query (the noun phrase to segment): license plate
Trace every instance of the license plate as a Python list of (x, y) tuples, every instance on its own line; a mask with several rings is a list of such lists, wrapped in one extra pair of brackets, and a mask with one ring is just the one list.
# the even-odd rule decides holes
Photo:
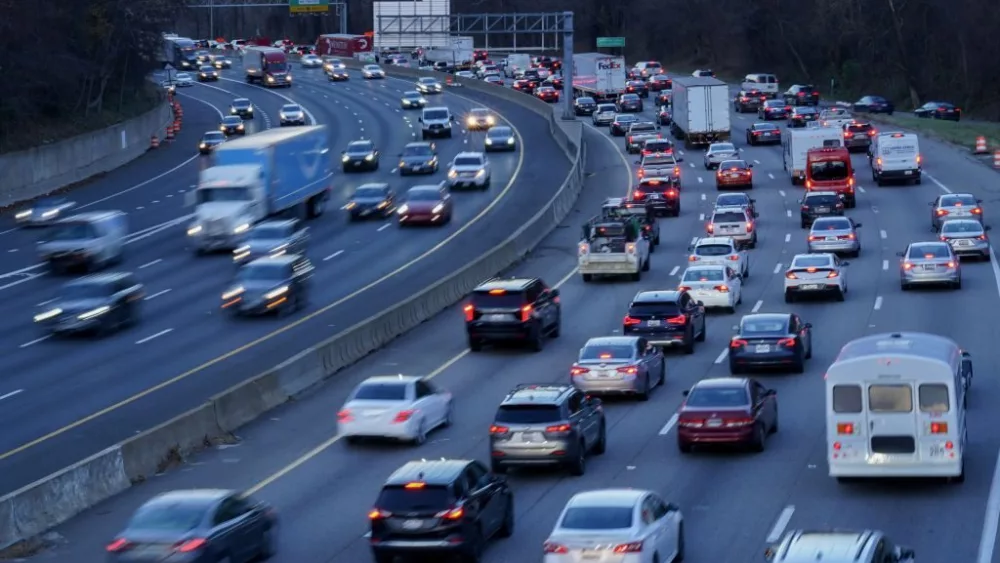
[(415, 530), (420, 529), (423, 525), (423, 521), (418, 519), (410, 519), (404, 521), (402, 525), (403, 528), (409, 530)]
[(661, 326), (661, 321), (657, 320), (651, 320), (647, 321), (647, 326), (652, 327), (657, 327)]
[(363, 163), (359, 161), (353, 163), (354, 166), (359, 166)]
[(820, 286), (815, 284), (806, 284), (808, 285), (803, 285), (799, 286), (799, 289), (804, 290), (816, 290), (820, 289)]
[(826, 237), (825, 240), (828, 241), (836, 241), (837, 239), (838, 238), (834, 236), (832, 237)]
[(930, 264), (926, 265), (922, 265), (922, 270), (927, 271), (932, 271), (936, 270), (936, 265)]
[(486, 321), (493, 322), (504, 321), (508, 320), (509, 316), (502, 314), (489, 314), (483, 316), (483, 320)]
[(758, 353), (768, 353), (772, 350), (770, 345), (757, 345), (755, 348), (755, 352)]
[(932, 445), (930, 448), (930, 457), (944, 457), (946, 451), (944, 447), (940, 445)]
[(711, 427), (721, 427), (722, 425), (722, 420), (720, 419), (710, 419), (706, 421), (706, 426)]
[(768, 132), (766, 132), (762, 134), (764, 135), (762, 136), (768, 137), (772, 136), (772, 133)]
[(830, 211), (830, 208), (826, 207), (820, 207), (816, 209), (817, 214), (818, 213), (826, 213)]
[(601, 558), (601, 552), (597, 550), (585, 550), (581, 552), (581, 558), (587, 560), (595, 560)]
[(972, 246), (973, 242), (970, 240), (959, 240), (958, 243), (959, 246)]
[(730, 173), (728, 176), (731, 178), (738, 178), (740, 175), (737, 173)]
[(462, 177), (469, 178), (475, 177), (476, 174), (474, 173), (468, 172), (470, 173), (462, 173)]
[(904, 175), (912, 175), (913, 173), (912, 171), (908, 170), (904, 172)]
[(544, 438), (542, 434), (538, 432), (524, 432), (521, 437), (523, 442), (543, 442)]

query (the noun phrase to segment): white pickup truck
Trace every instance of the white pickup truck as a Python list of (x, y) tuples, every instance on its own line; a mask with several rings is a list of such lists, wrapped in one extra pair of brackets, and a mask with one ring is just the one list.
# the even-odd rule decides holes
[(821, 111), (818, 120), (817, 120), (821, 127), (835, 127), (842, 130), (845, 125), (854, 122), (854, 116), (844, 108), (829, 108)]
[(650, 271), (650, 242), (642, 233), (641, 227), (633, 220), (602, 220), (590, 221), (584, 228), (584, 238), (578, 245), (578, 266), (584, 282), (591, 282), (595, 276), (628, 276), (634, 281), (639, 281), (643, 271)]

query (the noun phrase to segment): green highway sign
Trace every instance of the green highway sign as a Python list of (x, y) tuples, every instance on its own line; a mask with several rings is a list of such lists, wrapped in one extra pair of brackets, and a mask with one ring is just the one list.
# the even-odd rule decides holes
[(290, 13), (295, 14), (324, 13), (329, 12), (329, 0), (289, 0)]
[(597, 37), (597, 48), (616, 47), (623, 48), (625, 45), (625, 37)]

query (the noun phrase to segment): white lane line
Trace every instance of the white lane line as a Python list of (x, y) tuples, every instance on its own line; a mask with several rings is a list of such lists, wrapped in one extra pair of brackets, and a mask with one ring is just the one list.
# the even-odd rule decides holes
[(689, 165), (691, 168), (695, 168), (695, 164), (693, 163), (689, 163)]
[(695, 245), (699, 239), (699, 237), (693, 237), (692, 242), (691, 240), (691, 245)]
[(703, 183), (704, 181), (702, 177), (697, 177), (698, 183)]
[(787, 243), (790, 242), (791, 238), (791, 234), (790, 233), (786, 233), (784, 240), (786, 244)]
[(877, 311), (881, 309), (883, 304), (883, 300), (882, 296), (877, 296), (874, 303), (873, 310)]
[(769, 178), (773, 180), (774, 178), (775, 180), (775, 175), (774, 177), (773, 173), (768, 173)]
[(789, 208), (786, 212), (787, 217), (792, 217), (792, 213), (790, 209)]
[(679, 270), (679, 266), (674, 266), (668, 275), (673, 276), (677, 274)]
[(150, 267), (159, 263), (162, 262), (162, 259), (157, 259), (139, 266), (139, 269), (144, 269)]
[(339, 250), (334, 253), (324, 258), (323, 261), (328, 261), (340, 255), (344, 252), (343, 250)]
[(888, 260), (883, 260), (882, 263), (882, 269), (883, 271), (887, 271), (889, 267), (889, 264)]
[(20, 348), (26, 348), (38, 343), (42, 342), (51, 338), (51, 335), (48, 335), (41, 337), (23, 344), (18, 347)]
[(398, 169), (399, 168), (393, 168), (390, 173), (393, 174), (397, 173)]
[(763, 304), (763, 300), (758, 300), (755, 304), (751, 311), (751, 313), (756, 313), (759, 311)]
[(8, 253), (14, 253), (18, 252), (18, 249), (12, 249), (8, 250)]
[(782, 197), (786, 197), (786, 194), (784, 190), (779, 190), (779, 195)]
[(36, 304), (37, 307), (41, 307), (49, 304), (54, 302), (59, 298), (54, 298)]
[(782, 267), (782, 265), (781, 263), (777, 263), (773, 271), (774, 274), (778, 274), (780, 271)]
[(722, 350), (722, 351), (714, 361), (714, 364), (720, 364), (724, 361), (725, 361), (728, 356), (728, 348), (726, 348)]
[(866, 193), (866, 190), (861, 186), (857, 186), (857, 191), (860, 193)]
[[(921, 173), (933, 182), (944, 192), (949, 194), (954, 193), (948, 187), (938, 180), (925, 172)], [(992, 554), (992, 548), (991, 551)]]
[(172, 290), (170, 289), (169, 288), (153, 294), (146, 297), (145, 298), (144, 300), (148, 301), (156, 298), (157, 297), (164, 295), (170, 292)]
[(761, 163), (760, 161), (755, 159), (753, 162), (757, 165), (760, 165)]
[(884, 230), (880, 230), (880, 237), (883, 239), (887, 239), (887, 232)]
[(699, 215), (699, 221), (704, 221), (705, 219), (706, 218), (704, 213), (700, 214)]
[(377, 229), (378, 233), (379, 232), (383, 231), (391, 226), (391, 223), (387, 223)]
[(702, 193), (700, 198), (702, 202), (707, 200), (707, 198), (706, 194)]
[(143, 344), (148, 342), (159, 337), (163, 336), (172, 332), (173, 330), (172, 328), (168, 328), (155, 334), (142, 339), (136, 341), (136, 344)]
[[(992, 563), (997, 536), (998, 528), (1000, 524), (1000, 454), (998, 454), (987, 502), (980, 545), (978, 550), (977, 563)], [(951, 193), (949, 189), (946, 193)]]
[(679, 414), (674, 413), (666, 423), (659, 431), (660, 436), (667, 435), (670, 431), (676, 424), (679, 418)]
[(681, 150), (678, 150), (679, 155), (684, 156), (685, 154), (685, 152)]
[(780, 540), (790, 522), (795, 510), (795, 506), (787, 506), (781, 512), (766, 539), (766, 543), (774, 543)]
[(1, 395), (0, 396), (0, 401), (10, 398), (22, 393), (25, 390), (21, 389), (20, 389)]

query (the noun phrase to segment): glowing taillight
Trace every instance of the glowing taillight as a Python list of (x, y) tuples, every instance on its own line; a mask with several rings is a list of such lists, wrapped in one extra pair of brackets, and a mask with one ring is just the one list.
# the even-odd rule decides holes
[(679, 166), (675, 166), (673, 170), (673, 175), (675, 176), (679, 176), (681, 172), (681, 170)]
[(555, 543), (551, 542), (545, 542), (543, 545), (543, 553), (564, 554), (568, 553), (568, 548), (560, 544)]
[(564, 434), (568, 433), (572, 430), (572, 426), (569, 424), (561, 424), (559, 425), (555, 425), (549, 426), (545, 428), (545, 433), (552, 434)]
[(947, 434), (949, 427), (947, 422), (932, 422), (930, 425), (930, 434)]
[(807, 180), (805, 184), (805, 187), (807, 190), (812, 188), (812, 182), (809, 180)]
[(391, 513), (377, 508), (370, 510), (367, 517), (371, 520), (378, 520), (390, 517)]
[(570, 371), (570, 376), (578, 376), (583, 375), (590, 372), (589, 368), (577, 367), (573, 367)]
[(947, 267), (950, 268), (954, 268), (956, 267), (956, 263), (952, 261), (950, 261), (947, 263)]
[(709, 234), (710, 232), (710, 234), (714, 232), (714, 224), (710, 223), (709, 222), (706, 226), (706, 229)]
[(977, 207), (978, 208), (973, 208), (971, 211), (972, 214), (982, 214), (982, 209)]
[(798, 279), (795, 273), (793, 272), (787, 272), (785, 278), (791, 280)]
[(827, 276), (827, 278), (831, 279), (836, 278), (839, 276), (838, 272), (834, 271), (831, 271)]
[(620, 367), (616, 370), (618, 373), (629, 374), (633, 375), (638, 373), (638, 369), (634, 366), (623, 366), (625, 367)]
[(624, 326), (632, 326), (640, 324), (642, 320), (630, 316), (626, 316), (623, 320)]
[(688, 258), (689, 262), (694, 262), (699, 260), (700, 259), (698, 256), (692, 255)]
[(684, 286), (682, 285), (678, 287), (678, 291), (690, 291), (692, 288), (689, 286)]
[(937, 216), (941, 217), (942, 216), (948, 215), (949, 213), (947, 210), (943, 209), (937, 209), (936, 212)]
[(106, 546), (106, 551), (110, 553), (116, 553), (124, 551), (130, 547), (130, 543), (128, 540), (119, 538), (115, 540)]
[(644, 197), (644, 192), (640, 190), (636, 190), (633, 192), (633, 196), (636, 200), (637, 199)]
[(459, 507), (448, 510), (439, 512), (434, 516), (448, 520), (457, 520), (461, 519), (464, 515), (464, 510), (462, 507)]
[(395, 423), (404, 423), (410, 420), (416, 412), (415, 410), (402, 410), (397, 413), (392, 422)]
[(791, 348), (795, 346), (796, 342), (795, 338), (785, 338), (778, 340), (777, 345)]
[(853, 132), (849, 131), (845, 131), (844, 133), (844, 137), (847, 138), (852, 138), (853, 136)]
[(489, 434), (505, 434), (509, 432), (509, 428), (505, 426), (495, 425), (491, 425), (489, 429)]
[(853, 423), (838, 423), (836, 427), (837, 433), (839, 435), (853, 435), (854, 433), (855, 427)]
[(731, 348), (737, 348), (741, 347), (749, 345), (747, 344), (749, 343), (745, 340), (737, 338), (735, 338), (731, 340), (730, 345)]
[(802, 210), (800, 211), (809, 211), (809, 206), (807, 205), (802, 205), (800, 209)]
[(530, 305), (524, 305), (521, 309), (521, 318), (520, 316), (522, 322), (526, 322), (530, 320), (532, 315), (533, 307)]
[(631, 542), (629, 543), (616, 545), (613, 550), (614, 554), (637, 553), (642, 552), (643, 544), (642, 540), (637, 542)]
[(667, 318), (667, 323), (675, 325), (681, 325), (687, 323), (687, 315), (682, 314), (668, 319)]
[(733, 261), (737, 261), (739, 260), (739, 256), (737, 255), (731, 255), (727, 257), (728, 260)]
[(876, 160), (876, 164), (880, 166), (883, 164), (883, 161), (881, 157), (878, 157)]
[(916, 160), (917, 164), (920, 164), (922, 161), (922, 157), (921, 155), (917, 155)]
[(714, 289), (722, 293), (728, 293), (730, 288), (726, 285), (719, 285), (714, 287)]
[(913, 264), (907, 262), (903, 264), (903, 269), (906, 270), (910, 270), (913, 268)]
[(813, 242), (821, 240), (823, 237), (816, 236), (814, 235), (810, 235), (808, 239), (809, 241)]
[(839, 442), (835, 442), (833, 445), (833, 449), (836, 451), (840, 451), (842, 448), (842, 444)]
[(753, 230), (754, 226), (754, 225), (753, 221), (747, 221), (746, 226), (746, 231), (749, 233)]
[(353, 416), (351, 412), (347, 409), (343, 409), (338, 412), (338, 422), (349, 422), (353, 420)]
[(203, 548), (208, 544), (207, 540), (200, 538), (195, 538), (178, 543), (174, 548), (175, 551), (182, 553), (190, 553)]
[(475, 306), (471, 305), (466, 305), (463, 309), (465, 315), (465, 319), (468, 323), (474, 320), (475, 310)]

